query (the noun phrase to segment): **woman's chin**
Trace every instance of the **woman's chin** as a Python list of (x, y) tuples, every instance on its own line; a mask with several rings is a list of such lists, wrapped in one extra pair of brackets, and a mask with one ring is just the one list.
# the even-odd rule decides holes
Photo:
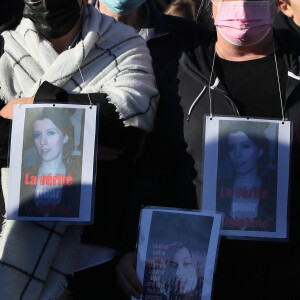
[(192, 293), (193, 291), (193, 289), (188, 288), (190, 289), (185, 288), (185, 284), (184, 284), (180, 287), (179, 288), (179, 294), (182, 295), (187, 295)]
[(47, 162), (49, 162), (53, 160), (53, 158), (46, 156), (41, 156), (42, 161)]

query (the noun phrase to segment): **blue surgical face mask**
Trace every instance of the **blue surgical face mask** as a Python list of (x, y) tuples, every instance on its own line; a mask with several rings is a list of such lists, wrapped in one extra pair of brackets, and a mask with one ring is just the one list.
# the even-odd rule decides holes
[(128, 14), (129, 13), (136, 9), (143, 4), (146, 0), (101, 0), (101, 2), (111, 10), (116, 13), (122, 15)]

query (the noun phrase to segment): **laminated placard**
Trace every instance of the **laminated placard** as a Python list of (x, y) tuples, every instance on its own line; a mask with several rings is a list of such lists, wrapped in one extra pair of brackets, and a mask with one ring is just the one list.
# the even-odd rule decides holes
[(174, 300), (181, 299), (210, 299), (219, 240), (221, 221), (221, 214), (206, 213), (197, 211), (192, 211), (154, 207), (149, 207), (141, 210), (138, 246), (137, 271), (138, 277), (143, 285), (143, 294), (140, 299)]
[(34, 104), (30, 105), (14, 105), (13, 119), (11, 137), (9, 179), (7, 214), (7, 220), (50, 221), (81, 222), (89, 223), (93, 221), (93, 208), (95, 176), (95, 153), (97, 126), (97, 106), (82, 105), (44, 104)]
[(223, 117), (214, 116), (205, 118), (205, 139), (203, 179), (202, 209), (220, 212), (224, 214), (222, 230), (222, 235), (243, 239), (286, 239), (288, 230), (288, 203), (291, 129), (291, 125), (289, 121), (263, 119)]

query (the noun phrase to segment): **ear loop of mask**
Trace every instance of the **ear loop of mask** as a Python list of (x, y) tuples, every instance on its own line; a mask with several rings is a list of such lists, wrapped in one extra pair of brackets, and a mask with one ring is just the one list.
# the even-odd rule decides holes
[(214, 69), (215, 60), (216, 52), (215, 50), (214, 53), (213, 59), (211, 72), (209, 80), (209, 91), (208, 89), (209, 93), (209, 99), (210, 115), (210, 116), (211, 121), (213, 117), (212, 110), (212, 104), (211, 89), (211, 82)]
[[(78, 68), (78, 69), (80, 73), (83, 83), (85, 83), (85, 81), (82, 73), (80, 67), (78, 63), (77, 62)], [(89, 93), (87, 93), (89, 99), (90, 105), (91, 108), (94, 104), (93, 104)]]
[[(274, 41), (273, 39), (273, 50), (275, 63), (276, 71), (278, 86), (280, 100), (281, 108), (282, 119), (282, 123), (283, 125), (285, 121), (284, 114), (284, 109), (282, 95), (281, 89), (280, 80), (278, 69), (277, 58), (275, 50)], [(212, 102), (211, 91), (212, 87), (211, 85), (212, 77), (214, 70), (215, 59), (216, 55), (216, 51), (214, 51), (214, 54), (213, 59), (211, 72), (209, 82), (209, 97), (210, 115), (210, 119), (211, 121), (213, 117), (212, 106)]]

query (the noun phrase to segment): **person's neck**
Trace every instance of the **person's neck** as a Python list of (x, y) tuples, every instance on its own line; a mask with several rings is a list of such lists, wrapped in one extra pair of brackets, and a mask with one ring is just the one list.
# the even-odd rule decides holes
[(75, 38), (78, 33), (79, 33), (81, 29), (83, 16), (82, 17), (82, 14), (76, 23), (73, 27), (72, 30), (62, 37), (55, 39), (50, 39), (48, 40), (52, 43), (53, 47), (58, 54), (60, 54), (66, 50), (67, 50), (70, 45)]
[(225, 40), (221, 34), (217, 30), (217, 41), (215, 45), (215, 50), (217, 55), (221, 58), (231, 61), (245, 61), (257, 59), (264, 57), (273, 53), (273, 34), (272, 30), (260, 43), (250, 46), (237, 46), (232, 44)]
[(256, 186), (260, 185), (261, 182), (259, 176), (258, 177), (257, 167), (251, 171), (244, 174), (237, 174), (235, 180), (235, 184), (238, 186), (250, 185)]
[(42, 161), (40, 166), (39, 169), (39, 173), (41, 174), (48, 175), (50, 172), (52, 176), (54, 175), (61, 174), (65, 174), (66, 170), (66, 168), (61, 155), (60, 156), (50, 161)]

